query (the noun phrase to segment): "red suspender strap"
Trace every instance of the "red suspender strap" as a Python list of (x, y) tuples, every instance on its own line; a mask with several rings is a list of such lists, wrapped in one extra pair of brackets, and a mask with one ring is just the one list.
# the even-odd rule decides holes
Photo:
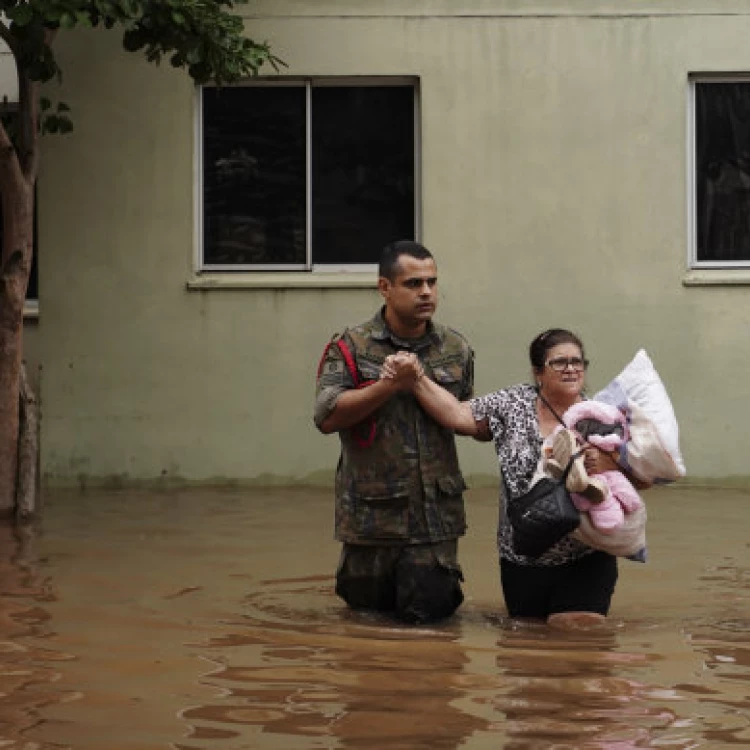
[(344, 359), (354, 384), (355, 388), (359, 388), (360, 382), (358, 371), (352, 354), (349, 348), (343, 340), (344, 339), (338, 339), (336, 343)]
[(354, 358), (349, 348), (343, 340), (339, 339), (336, 343), (339, 348), (348, 368), (355, 386), (357, 389), (362, 388), (375, 383), (376, 380), (360, 381), (358, 372)]
[[(317, 376), (319, 377), (326, 357), (332, 344), (336, 344), (341, 353), (354, 384), (355, 388), (359, 389), (370, 385), (376, 382), (376, 380), (360, 381), (358, 372), (354, 358), (349, 348), (343, 339), (339, 338), (335, 342), (331, 341), (326, 345), (318, 367)], [(374, 415), (371, 415), (362, 422), (351, 428), (353, 438), (359, 447), (368, 448), (374, 443), (376, 429), (376, 423)]]
[(330, 340), (326, 345), (322, 354), (317, 370), (316, 378), (319, 378), (327, 355), (331, 347), (334, 342)]
[[(351, 428), (352, 436), (356, 443), (363, 448), (369, 448), (374, 442), (376, 431), (376, 423), (374, 415), (370, 415), (360, 423)], [(377, 381), (374, 380), (364, 381), (360, 381), (358, 372), (354, 358), (349, 348), (342, 339), (338, 339), (336, 343), (346, 363), (355, 386), (358, 389), (366, 387)]]

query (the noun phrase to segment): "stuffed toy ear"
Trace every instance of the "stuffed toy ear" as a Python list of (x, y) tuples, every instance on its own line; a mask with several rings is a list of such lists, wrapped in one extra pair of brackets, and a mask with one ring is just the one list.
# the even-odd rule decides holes
[(622, 424), (626, 422), (624, 414), (615, 406), (594, 400), (584, 400), (573, 405), (563, 414), (563, 420), (567, 426), (571, 427), (577, 422), (583, 419), (594, 419), (607, 424)]

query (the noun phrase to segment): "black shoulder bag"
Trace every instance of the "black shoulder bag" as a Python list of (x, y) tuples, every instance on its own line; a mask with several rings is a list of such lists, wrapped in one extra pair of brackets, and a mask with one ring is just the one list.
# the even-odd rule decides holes
[(543, 477), (524, 494), (513, 500), (506, 498), (508, 519), (513, 529), (512, 539), (514, 551), (518, 554), (537, 558), (568, 534), (577, 529), (580, 523), (580, 513), (575, 506), (566, 487), (566, 480), (573, 463), (580, 454), (575, 454), (569, 461), (563, 473), (559, 479)]
[[(560, 478), (556, 479), (544, 477), (535, 484), (524, 494), (512, 500), (506, 495), (506, 513), (513, 530), (512, 537), (513, 549), (518, 554), (530, 557), (539, 557), (565, 536), (578, 528), (580, 521), (580, 513), (575, 506), (566, 487), (566, 480), (574, 461), (581, 456), (582, 450), (571, 457)], [(563, 424), (561, 419), (540, 393), (539, 397), (557, 419)]]

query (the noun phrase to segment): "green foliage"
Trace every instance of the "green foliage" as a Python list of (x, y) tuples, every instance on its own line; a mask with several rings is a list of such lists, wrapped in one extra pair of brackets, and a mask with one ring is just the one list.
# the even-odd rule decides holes
[(45, 82), (62, 76), (50, 42), (55, 32), (79, 27), (88, 28), (101, 26), (122, 29), (124, 49), (133, 52), (141, 50), (149, 61), (158, 64), (167, 56), (171, 65), (185, 69), (198, 84), (212, 81), (226, 83), (256, 74), (261, 66), (268, 63), (275, 69), (284, 63), (272, 54), (267, 43), (254, 42), (243, 35), (244, 26), (241, 18), (231, 12), (235, 5), (247, 0), (0, 0), (0, 10), (8, 21), (0, 22), (0, 35), (10, 47), (19, 68), (33, 81)]
[[(70, 115), (70, 108), (65, 102), (59, 101), (55, 107), (48, 97), (40, 97), (39, 106), (38, 131), (43, 134), (65, 134), (73, 131), (73, 125)], [(0, 123), (5, 130), (14, 146), (17, 146), (19, 121), (17, 105), (4, 99), (0, 104)]]
[[(166, 57), (172, 66), (185, 69), (198, 84), (213, 81), (219, 84), (228, 83), (256, 74), (262, 65), (269, 64), (276, 70), (285, 63), (272, 54), (267, 43), (257, 43), (245, 37), (243, 20), (232, 12), (234, 6), (247, 0), (0, 0), (0, 37), (10, 48), (19, 71), (25, 79), (42, 83), (63, 77), (51, 44), (56, 34), (77, 27), (88, 28), (101, 27), (121, 30), (124, 49), (131, 52), (142, 51), (149, 62), (158, 64)], [(49, 99), (41, 98), (39, 102), (38, 130), (42, 133), (65, 134), (73, 129), (68, 106), (61, 101), (54, 109)], [(18, 138), (19, 114), (16, 106), (0, 101), (0, 123), (15, 144)]]
[(51, 100), (46, 97), (40, 97), (40, 110), (39, 125), (40, 131), (44, 134), (65, 134), (73, 131), (73, 125), (69, 115), (70, 108), (65, 102), (58, 102), (54, 109)]

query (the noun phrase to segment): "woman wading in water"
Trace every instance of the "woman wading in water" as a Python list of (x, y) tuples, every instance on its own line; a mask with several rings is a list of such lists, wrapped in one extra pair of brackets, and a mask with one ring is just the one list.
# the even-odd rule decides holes
[[(505, 508), (528, 490), (540, 459), (542, 442), (559, 424), (556, 414), (561, 415), (572, 405), (582, 400), (587, 362), (582, 341), (569, 330), (554, 328), (540, 334), (530, 343), (529, 354), (534, 383), (514, 385), (462, 403), (427, 377), (417, 377), (412, 392), (427, 412), (445, 427), (480, 440), (493, 441), (499, 460), (505, 491), (501, 493), (498, 538), (501, 584), (510, 617), (543, 618), (552, 626), (567, 627), (594, 626), (605, 622), (619, 574), (615, 556), (594, 549), (570, 537), (566, 537), (539, 557), (532, 558), (514, 553), (511, 527), (506, 521)], [(592, 448), (585, 452), (584, 464), (589, 475), (620, 469), (608, 454)], [(403, 367), (414, 368), (418, 376), (422, 366), (413, 354), (400, 353), (386, 359), (382, 377), (389, 377)]]

